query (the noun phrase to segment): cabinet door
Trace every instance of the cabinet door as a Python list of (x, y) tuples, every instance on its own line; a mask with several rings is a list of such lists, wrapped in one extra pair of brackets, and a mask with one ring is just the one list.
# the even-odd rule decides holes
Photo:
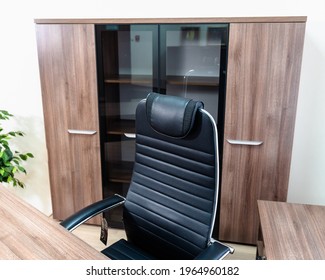
[(226, 65), (226, 53), (228, 37), (228, 24), (160, 24), (160, 92), (169, 95), (174, 95), (202, 101), (205, 109), (213, 116), (218, 126), (219, 131), (221, 132), (220, 126), (223, 122), (224, 106), (225, 71)]
[[(44, 114), (49, 166), (53, 213), (54, 219), (63, 219), (85, 206), (102, 198), (101, 183), (100, 152), (99, 135), (96, 66), (95, 43), (94, 26), (85, 24), (51, 24), (47, 25), (38, 24), (36, 27)], [(92, 221), (98, 223), (100, 218)]]
[(287, 196), (287, 192), (295, 118), (304, 35), (305, 23), (249, 23), (247, 24), (231, 24), (230, 29), (225, 122), (222, 181), (220, 205), (219, 239), (228, 241), (252, 244), (256, 244), (258, 229), (257, 199), (285, 201)]
[[(134, 25), (122, 24), (124, 25), (107, 24), (109, 25), (97, 25), (96, 29), (98, 64), (99, 89), (100, 112), (101, 120), (100, 124), (101, 134), (103, 171), (102, 175), (103, 187), (103, 195), (106, 197), (116, 194), (126, 196), (131, 179), (134, 164), (135, 146), (135, 115), (137, 104), (151, 92), (157, 89), (158, 63), (157, 64), (158, 50), (158, 26), (148, 24)], [(123, 207), (118, 207), (104, 213), (105, 218), (108, 220), (110, 227), (123, 228), (122, 212)]]

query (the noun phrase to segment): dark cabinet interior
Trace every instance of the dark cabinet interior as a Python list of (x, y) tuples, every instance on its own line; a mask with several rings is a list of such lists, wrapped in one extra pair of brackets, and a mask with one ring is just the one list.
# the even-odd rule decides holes
[[(96, 25), (97, 70), (98, 82), (101, 148), (103, 193), (104, 198), (116, 193), (125, 196), (131, 179), (135, 149), (135, 112), (136, 106), (141, 99), (146, 98), (147, 94), (152, 91), (160, 93), (180, 96), (203, 101), (205, 108), (216, 120), (219, 133), (219, 152), (222, 153), (222, 142), (225, 94), (226, 65), (228, 32), (228, 24), (122, 24), (124, 25), (107, 24), (105, 25)], [(116, 209), (105, 215), (111, 227), (123, 227), (121, 209)]]

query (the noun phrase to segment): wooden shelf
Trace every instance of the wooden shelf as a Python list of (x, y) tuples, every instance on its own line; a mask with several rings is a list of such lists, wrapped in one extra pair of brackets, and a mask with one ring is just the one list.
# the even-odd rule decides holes
[(118, 135), (122, 135), (125, 133), (135, 133), (135, 120), (112, 120), (110, 123), (107, 133), (109, 134)]
[(105, 83), (114, 84), (127, 84), (146, 85), (151, 85), (152, 83), (152, 76), (150, 75), (120, 75), (116, 76), (113, 76), (108, 78), (104, 80)]
[[(214, 87), (219, 86), (219, 77), (215, 77), (197, 76), (191, 76), (187, 78), (187, 86), (212, 86)], [(167, 76), (167, 83), (173, 85), (185, 85), (185, 80), (183, 76)]]
[[(126, 84), (147, 85), (151, 85), (152, 83), (152, 76), (114, 76), (116, 77), (112, 77), (105, 79), (105, 83), (114, 84)], [(219, 77), (196, 76), (191, 76), (187, 78), (187, 85), (196, 86), (219, 86)], [(166, 80), (168, 84), (179, 85), (184, 85), (185, 81), (184, 76), (167, 76)]]

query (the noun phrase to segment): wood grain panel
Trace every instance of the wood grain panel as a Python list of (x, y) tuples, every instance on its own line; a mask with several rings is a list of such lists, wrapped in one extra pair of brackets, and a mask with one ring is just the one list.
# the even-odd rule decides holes
[[(231, 24), (230, 29), (225, 122), (223, 164), (221, 192), (219, 239), (250, 244), (255, 244), (257, 239), (258, 219), (257, 212), (257, 199), (277, 200), (286, 201), (296, 109), (305, 26), (305, 23), (254, 23), (250, 24)], [(228, 143), (227, 139), (263, 141), (261, 146), (232, 145)]]
[(325, 227), (324, 223), (325, 213), (325, 206), (300, 204), (269, 201), (258, 201), (258, 207), (265, 248), (265, 255), (267, 259), (274, 260), (325, 260)]
[(57, 23), (65, 24), (69, 23), (70, 24), (135, 24), (139, 23), (141, 24), (164, 23), (171, 23), (175, 24), (180, 23), (233, 23), (272, 22), (306, 22), (307, 18), (306, 16), (280, 16), (278, 17), (216, 17), (194, 18), (83, 18), (75, 19), (77, 18), (63, 19), (35, 19), (34, 22), (40, 24), (40, 23), (47, 24), (59, 24)]
[[(44, 115), (49, 162), (53, 212), (54, 219), (63, 219), (83, 207), (102, 198), (101, 181), (99, 133), (96, 66), (94, 25), (78, 24), (73, 25), (65, 24), (54, 24), (52, 25), (38, 25), (36, 26)], [(94, 130), (98, 132), (94, 135), (70, 135), (67, 129), (88, 130)]]
[(104, 260), (108, 258), (69, 232), (55, 221), (37, 210), (12, 193), (4, 187), (0, 185), (0, 211), (1, 215), (0, 224), (0, 260), (7, 260), (78, 260), (85, 259)]

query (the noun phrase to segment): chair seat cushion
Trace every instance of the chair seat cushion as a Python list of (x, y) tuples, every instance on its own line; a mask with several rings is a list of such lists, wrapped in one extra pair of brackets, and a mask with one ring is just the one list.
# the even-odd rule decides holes
[(135, 246), (123, 239), (121, 239), (103, 250), (102, 253), (109, 257), (110, 259), (115, 260), (154, 260), (155, 258), (148, 254), (149, 253), (144, 252)]

